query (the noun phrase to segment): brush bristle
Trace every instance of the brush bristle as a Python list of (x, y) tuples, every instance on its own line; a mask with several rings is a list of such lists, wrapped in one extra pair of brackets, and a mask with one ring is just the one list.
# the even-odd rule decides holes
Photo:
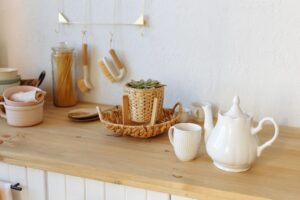
[(86, 86), (83, 79), (81, 79), (77, 81), (77, 85), (81, 92), (83, 93), (87, 93), (89, 90), (88, 86), (87, 88)]
[(99, 60), (98, 63), (99, 67), (101, 68), (103, 73), (111, 82), (115, 82), (115, 80), (111, 74), (110, 73), (106, 66), (102, 60)]

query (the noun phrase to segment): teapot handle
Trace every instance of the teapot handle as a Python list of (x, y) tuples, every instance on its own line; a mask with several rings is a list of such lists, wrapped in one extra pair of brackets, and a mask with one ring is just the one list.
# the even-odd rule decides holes
[(267, 117), (261, 120), (256, 128), (252, 128), (251, 133), (254, 135), (261, 131), (263, 127), (262, 127), (265, 122), (269, 121), (273, 124), (275, 131), (273, 137), (269, 140), (263, 144), (257, 147), (257, 156), (260, 156), (262, 152), (265, 148), (269, 146), (275, 141), (278, 136), (279, 132), (279, 128), (277, 124), (273, 118)]

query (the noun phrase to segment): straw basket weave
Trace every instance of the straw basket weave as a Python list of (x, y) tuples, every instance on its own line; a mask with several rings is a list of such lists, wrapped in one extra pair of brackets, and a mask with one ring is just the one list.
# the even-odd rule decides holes
[(164, 86), (158, 88), (144, 89), (138, 89), (127, 86), (125, 86), (125, 92), (128, 94), (129, 98), (129, 103), (130, 117), (132, 121), (139, 123), (147, 123), (151, 120), (152, 110), (154, 99), (155, 98), (159, 99), (158, 100), (158, 105), (157, 118), (160, 119), (163, 110), (164, 90)]
[[(138, 138), (148, 138), (156, 136), (165, 132), (172, 126), (177, 123), (180, 119), (182, 112), (182, 103), (176, 103), (174, 107), (170, 109), (162, 109), (162, 114), (160, 120), (154, 125), (123, 125), (122, 118), (122, 109), (118, 106), (108, 110), (99, 112), (99, 116), (101, 121), (106, 127), (106, 128), (110, 130), (118, 136), (130, 136)], [(175, 110), (178, 108), (178, 111)]]

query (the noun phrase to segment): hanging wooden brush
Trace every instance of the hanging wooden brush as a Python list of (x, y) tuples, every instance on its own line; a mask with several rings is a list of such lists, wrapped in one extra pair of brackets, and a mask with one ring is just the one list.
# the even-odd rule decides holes
[[(110, 32), (110, 48), (109, 53), (112, 59), (113, 63), (111, 63), (107, 57), (104, 57), (98, 61), (98, 64), (101, 69), (106, 77), (112, 82), (116, 82), (121, 81), (123, 77), (124, 77), (126, 72), (125, 68), (123, 64), (120, 60), (115, 51), (112, 47), (114, 33)], [(116, 4), (116, 0), (114, 0), (114, 9), (113, 13), (114, 17), (114, 21), (115, 21), (117, 12), (116, 8), (117, 8)]]
[(82, 48), (82, 55), (83, 79), (79, 79), (77, 82), (77, 85), (81, 92), (85, 93), (92, 89), (92, 86), (89, 80), (88, 63), (87, 45), (86, 43), (83, 43)]
[(110, 49), (109, 52), (112, 58), (113, 63), (111, 63), (107, 57), (104, 57), (98, 61), (98, 64), (105, 76), (112, 82), (116, 82), (121, 81), (123, 77), (124, 77), (126, 72), (125, 68), (123, 64), (118, 57), (114, 49)]

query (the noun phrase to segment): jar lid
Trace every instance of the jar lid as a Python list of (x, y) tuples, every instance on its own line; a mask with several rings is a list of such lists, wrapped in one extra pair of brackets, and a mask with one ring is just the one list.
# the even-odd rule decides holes
[(54, 51), (63, 52), (73, 52), (74, 48), (70, 47), (67, 42), (60, 42), (58, 46), (54, 47), (52, 47), (53, 52)]

